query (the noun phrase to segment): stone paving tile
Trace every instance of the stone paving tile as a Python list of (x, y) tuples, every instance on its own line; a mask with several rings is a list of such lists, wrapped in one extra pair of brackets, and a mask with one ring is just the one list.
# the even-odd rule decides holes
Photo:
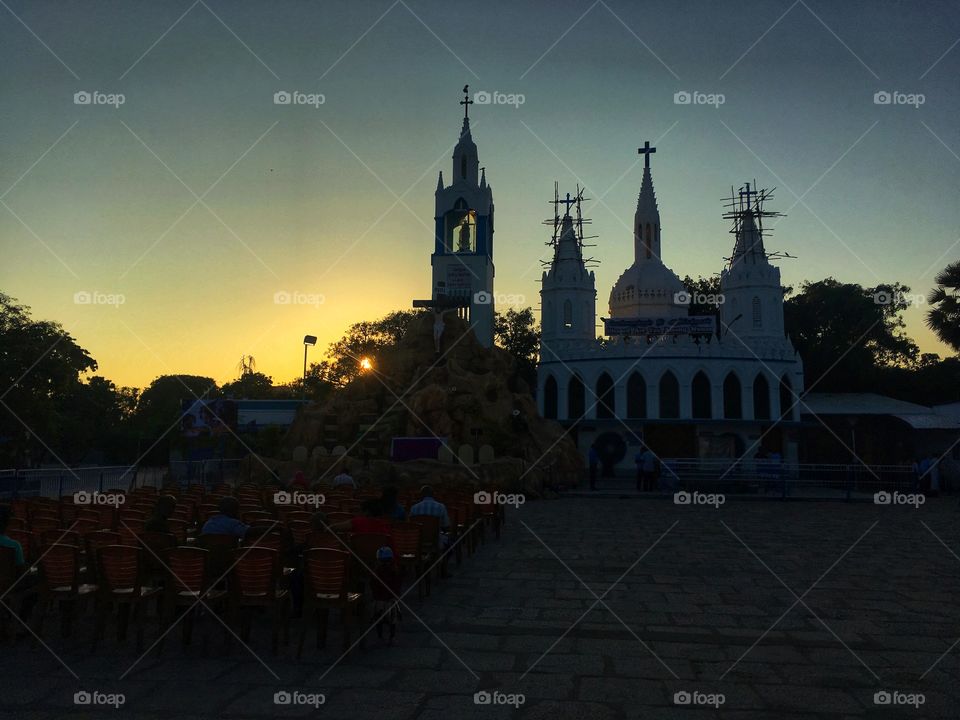
[[(921, 518), (952, 548), (960, 548), (954, 499), (930, 500), (919, 514), (889, 512), (869, 504), (756, 502), (726, 504), (721, 511), (704, 511), (651, 501), (604, 499), (565, 499), (530, 503), (510, 515), (500, 542), (488, 541), (420, 604), (413, 595), (394, 647), (387, 647), (369, 635), (363, 647), (341, 658), (339, 631), (333, 623), (326, 647), (318, 650), (308, 636), (301, 661), (294, 657), (301, 626), (294, 621), (290, 645), (271, 655), (267, 625), (255, 627), (250, 649), (223, 646), (223, 630), (208, 618), (191, 647), (183, 649), (176, 631), (166, 640), (163, 657), (150, 651), (122, 681), (120, 677), (138, 658), (132, 642), (123, 645), (110, 638), (91, 656), (89, 623), (79, 622), (73, 639), (58, 638), (55, 617), (45, 627), (44, 640), (81, 678), (76, 681), (52, 655), (32, 641), (0, 646), (0, 718), (32, 720), (103, 718), (104, 712), (72, 704), (78, 689), (121, 690), (129, 699), (118, 717), (135, 720), (188, 720), (192, 717), (304, 717), (315, 714), (313, 707), (274, 704), (276, 692), (324, 693), (323, 714), (345, 720), (375, 718), (398, 720), (537, 718), (665, 718), (743, 720), (836, 718), (958, 717), (957, 647), (920, 681), (960, 634), (955, 602), (960, 593), (960, 566), (947, 550), (932, 545)], [(882, 689), (925, 694), (919, 710), (874, 705), (874, 693)], [(676, 691), (723, 692), (727, 701), (718, 708), (674, 705)], [(474, 694), (480, 689), (525, 695), (520, 707), (475, 703)], [(828, 574), (824, 574), (876, 521), (876, 525)], [(547, 551), (533, 533), (550, 546), (568, 567)], [(147, 625), (147, 644), (155, 639), (155, 626)], [(636, 564), (636, 560), (660, 537), (659, 543)], [(610, 608), (595, 603), (591, 590)]]

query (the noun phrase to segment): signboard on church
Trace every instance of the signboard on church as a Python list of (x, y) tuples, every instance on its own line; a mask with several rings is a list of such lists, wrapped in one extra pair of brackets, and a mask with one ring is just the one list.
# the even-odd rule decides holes
[(659, 335), (710, 334), (715, 331), (715, 320), (713, 316), (691, 316), (676, 318), (603, 318), (606, 336), (638, 335), (642, 336)]
[(446, 272), (446, 290), (470, 290), (472, 286), (471, 281), (471, 272), (463, 263), (455, 262), (447, 265)]

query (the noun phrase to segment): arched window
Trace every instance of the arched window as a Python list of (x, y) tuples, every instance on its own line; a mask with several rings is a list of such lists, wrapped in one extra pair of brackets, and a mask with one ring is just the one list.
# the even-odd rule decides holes
[(677, 380), (671, 371), (667, 371), (660, 380), (659, 385), (659, 417), (665, 419), (676, 418), (680, 418), (679, 385)]
[(558, 413), (558, 389), (556, 379), (551, 375), (547, 377), (544, 386), (544, 396), (543, 401), (544, 417), (550, 419), (557, 419)]
[(568, 419), (578, 420), (584, 416), (585, 408), (585, 389), (583, 383), (577, 375), (572, 375), (569, 382), (567, 391), (568, 397)]
[(646, 225), (645, 240), (646, 258), (651, 258), (652, 254), (652, 241), (651, 226), (648, 222)]
[(762, 327), (762, 321), (761, 302), (758, 297), (754, 297), (752, 301), (752, 320), (754, 329), (758, 329)]
[(467, 157), (465, 154), (461, 156), (461, 176), (464, 180), (467, 176)]
[(779, 393), (781, 417), (782, 420), (794, 420), (794, 405), (797, 402), (792, 389), (792, 385), (788, 375), (784, 375), (781, 379), (779, 386)]
[(708, 419), (712, 417), (712, 405), (711, 388), (709, 378), (701, 371), (694, 376), (692, 384), (692, 418)]
[(743, 417), (742, 406), (741, 384), (735, 373), (731, 371), (725, 378), (723, 386), (723, 406), (724, 418), (729, 419), (740, 419)]
[(633, 372), (627, 382), (627, 418), (646, 418), (646, 384), (644, 379), (639, 373)]
[(615, 418), (615, 399), (614, 384), (610, 375), (605, 372), (600, 375), (597, 381), (596, 387), (597, 405), (597, 418)]
[(569, 329), (573, 327), (573, 311), (572, 302), (568, 299), (564, 301), (563, 310), (563, 324), (564, 328)]
[(754, 418), (758, 420), (770, 420), (770, 401), (769, 384), (763, 374), (758, 374), (753, 383), (753, 398)]

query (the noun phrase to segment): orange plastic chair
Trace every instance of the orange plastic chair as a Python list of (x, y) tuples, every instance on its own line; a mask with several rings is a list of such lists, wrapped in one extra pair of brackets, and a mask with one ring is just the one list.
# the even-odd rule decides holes
[(238, 558), (232, 569), (229, 593), (231, 614), (235, 623), (239, 628), (240, 639), (245, 643), (249, 641), (252, 611), (256, 608), (267, 608), (271, 612), (273, 629), (272, 640), (272, 653), (277, 654), (280, 631), (282, 627), (284, 643), (288, 641), (288, 627), (290, 595), (288, 590), (279, 587), (281, 567), (279, 550), (266, 547), (252, 546), (242, 549)]
[(303, 625), (297, 651), (297, 659), (301, 657), (305, 637), (311, 618), (316, 624), (316, 644), (318, 649), (325, 645), (330, 609), (339, 610), (343, 631), (343, 650), (350, 648), (350, 636), (355, 617), (362, 612), (362, 593), (349, 591), (350, 552), (329, 549), (309, 549), (304, 554), (304, 598)]
[(127, 627), (131, 618), (137, 627), (137, 651), (141, 650), (143, 643), (143, 617), (144, 607), (149, 599), (159, 594), (159, 587), (143, 586), (143, 574), (142, 551), (138, 548), (125, 545), (107, 545), (99, 548), (97, 555), (98, 567), (98, 587), (95, 606), (96, 622), (93, 645), (94, 652), (105, 631), (107, 616), (114, 607), (118, 608), (117, 638), (120, 642), (126, 639)]
[(61, 620), (61, 635), (66, 638), (70, 635), (73, 618), (81, 601), (96, 591), (97, 585), (82, 583), (80, 577), (79, 547), (71, 545), (55, 544), (45, 549), (39, 560), (40, 568), (39, 598), (35, 632), (41, 637), (45, 615), (55, 606), (59, 605)]

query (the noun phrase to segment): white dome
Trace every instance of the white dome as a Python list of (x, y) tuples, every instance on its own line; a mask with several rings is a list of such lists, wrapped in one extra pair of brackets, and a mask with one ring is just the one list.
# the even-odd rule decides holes
[(622, 274), (615, 284), (610, 294), (609, 302), (610, 316), (614, 318), (653, 317), (682, 317), (688, 315), (688, 309), (686, 305), (676, 300), (676, 295), (685, 291), (685, 287), (677, 275), (656, 258), (651, 258), (636, 262)]

